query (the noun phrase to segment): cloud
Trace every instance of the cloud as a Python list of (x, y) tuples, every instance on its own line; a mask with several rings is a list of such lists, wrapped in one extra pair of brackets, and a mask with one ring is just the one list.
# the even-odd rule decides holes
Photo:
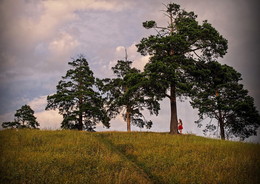
[(49, 44), (49, 50), (55, 54), (61, 54), (63, 52), (67, 53), (69, 51), (73, 49), (79, 45), (79, 42), (76, 40), (69, 34), (65, 32), (64, 33), (60, 33), (58, 37)]
[(118, 60), (125, 60), (127, 55), (127, 58), (128, 60), (133, 62), (132, 65), (132, 67), (134, 67), (142, 71), (143, 71), (145, 64), (148, 63), (149, 59), (150, 56), (143, 56), (139, 53), (137, 51), (136, 42), (134, 42), (128, 47), (121, 46), (117, 46), (114, 51), (114, 58), (109, 64), (109, 68), (110, 68), (116, 65)]
[(47, 96), (41, 96), (39, 97), (34, 99), (28, 102), (28, 104), (32, 109), (35, 113), (34, 114), (38, 121), (40, 125), (40, 129), (50, 129), (54, 130), (56, 129), (60, 129), (61, 124), (62, 120), (62, 116), (58, 113), (58, 110), (53, 110), (45, 111), (45, 108), (47, 104)]
[(131, 4), (129, 2), (117, 3), (117, 1), (106, 1), (84, 0), (86, 1), (78, 0), (66, 0), (54, 1), (50, 0), (42, 1), (27, 1), (5, 0), (1, 2), (1, 14), (3, 19), (1, 23), (3, 24), (2, 31), (4, 30), (5, 35), (3, 36), (10, 38), (14, 38), (17, 42), (19, 37), (22, 43), (25, 37), (31, 40), (40, 40), (45, 39), (52, 35), (54, 30), (56, 30), (65, 23), (71, 21), (75, 21), (78, 17), (77, 12), (81, 11), (90, 10), (94, 10), (99, 11), (103, 10), (110, 11), (119, 11), (127, 7)]
[(50, 110), (52, 111), (43, 111), (35, 113), (35, 116), (40, 125), (40, 129), (49, 129), (53, 130), (60, 129), (62, 120), (63, 120), (61, 115), (57, 112), (59, 111)]
[(28, 105), (35, 111), (33, 112), (39, 112), (44, 111), (45, 108), (47, 104), (47, 96), (42, 96), (38, 97), (29, 102), (28, 101)]
[[(19, 1), (17, 2), (12, 0), (8, 1), (4, 1), (1, 1), (1, 9), (2, 25), (0, 29), (1, 31), (1, 45), (5, 45), (5, 47), (1, 48), (1, 68), (5, 68), (13, 66), (14, 64), (22, 66), (26, 65), (27, 66), (32, 63), (34, 58), (28, 61), (27, 55), (30, 54), (32, 55), (34, 51), (40, 48), (44, 48), (44, 44), (50, 44), (51, 48), (56, 48), (52, 51), (63, 51), (63, 53), (71, 53), (72, 50), (67, 50), (70, 45), (66, 44), (73, 44), (74, 47), (78, 45), (75, 37), (66, 31), (71, 31), (71, 27), (68, 25), (81, 20), (79, 16), (80, 12), (93, 10), (98, 11), (119, 11), (127, 7), (130, 3), (126, 2), (117, 4), (117, 1), (97, 1), (91, 0), (83, 1), (79, 0), (43, 1)], [(64, 43), (60, 40), (56, 39), (68, 39)], [(58, 44), (59, 48), (54, 46)], [(15, 62), (11, 61), (15, 60)]]

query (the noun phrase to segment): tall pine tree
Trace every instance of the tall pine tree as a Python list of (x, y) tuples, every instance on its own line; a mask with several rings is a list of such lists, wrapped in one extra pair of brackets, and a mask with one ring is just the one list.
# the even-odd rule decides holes
[(146, 94), (144, 89), (146, 81), (144, 76), (142, 72), (135, 68), (131, 67), (132, 61), (127, 60), (127, 55), (125, 60), (119, 60), (116, 65), (112, 69), (117, 78), (107, 79), (102, 80), (105, 84), (103, 89), (107, 94), (107, 99), (110, 115), (114, 119), (118, 114), (122, 113), (123, 117), (127, 124), (127, 131), (131, 131), (131, 124), (143, 128), (144, 126), (147, 128), (151, 128), (152, 124), (152, 121), (146, 120), (142, 113), (145, 108), (149, 110), (151, 114), (155, 114), (158, 115), (159, 103), (150, 98), (147, 98)]
[(215, 125), (209, 122), (206, 126), (205, 132), (210, 131), (215, 131), (219, 127), (221, 139), (226, 139), (226, 135), (238, 137), (242, 140), (256, 134), (257, 129), (260, 125), (260, 116), (254, 104), (254, 99), (248, 95), (248, 91), (244, 89), (243, 85), (238, 82), (242, 79), (241, 74), (231, 67), (227, 65), (222, 65), (215, 61), (211, 62), (205, 63), (203, 65), (199, 65), (194, 76), (197, 76), (197, 85), (191, 90), (192, 94), (191, 100), (191, 105), (199, 110), (199, 116), (200, 118), (197, 122), (199, 126), (200, 126), (207, 121), (201, 121), (208, 117), (211, 119), (216, 119), (218, 122), (218, 126)]
[(61, 127), (65, 129), (74, 129), (83, 130), (94, 131), (96, 124), (100, 122), (106, 127), (109, 128), (109, 119), (106, 113), (104, 105), (104, 101), (101, 95), (97, 89), (98, 89), (96, 82), (97, 79), (93, 76), (93, 73), (90, 69), (87, 60), (81, 56), (77, 59), (76, 59), (68, 63), (73, 69), (68, 70), (66, 74), (58, 84), (56, 93), (47, 97), (47, 105), (46, 110), (54, 109), (58, 109), (60, 114), (63, 116), (62, 126)]
[(198, 17), (192, 12), (188, 12), (180, 8), (180, 6), (171, 2), (170, 4), (166, 5), (166, 10), (164, 13), (168, 19), (168, 25), (164, 27), (159, 27), (155, 21), (147, 21), (143, 23), (143, 26), (148, 29), (153, 28), (157, 30), (157, 35), (152, 35), (147, 38), (143, 38), (139, 44), (137, 44), (138, 51), (143, 55), (150, 54), (150, 59), (145, 68), (146, 78), (151, 81), (148, 90), (151, 96), (155, 96), (159, 101), (166, 97), (170, 100), (171, 117), (170, 120), (170, 134), (177, 134), (177, 128), (178, 124), (177, 119), (177, 112), (176, 97), (188, 94), (193, 84), (193, 78), (190, 73), (194, 68), (195, 63), (202, 61), (208, 61), (214, 58), (221, 57), (226, 53), (227, 47), (227, 40), (222, 37), (215, 28), (212, 27), (207, 21), (203, 21), (201, 26), (196, 19)]

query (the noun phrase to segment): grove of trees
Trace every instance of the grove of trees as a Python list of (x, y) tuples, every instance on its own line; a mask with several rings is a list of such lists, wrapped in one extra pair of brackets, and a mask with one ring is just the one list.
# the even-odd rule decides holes
[[(82, 55), (68, 63), (71, 68), (62, 78), (56, 87), (56, 93), (48, 96), (46, 110), (52, 110), (57, 109), (63, 117), (61, 127), (65, 129), (72, 129), (93, 131), (98, 123), (102, 123), (104, 127), (110, 128), (110, 120), (121, 114), (127, 124), (127, 131), (131, 131), (131, 125), (150, 128), (153, 124), (143, 116), (142, 112), (145, 108), (152, 114), (159, 115), (160, 103), (164, 98), (168, 98), (170, 103), (170, 134), (178, 134), (177, 97), (188, 97), (193, 108), (198, 109), (200, 119), (196, 122), (200, 126), (205, 123), (204, 118), (217, 119), (221, 139), (225, 139), (227, 134), (244, 139), (255, 134), (260, 125), (260, 116), (254, 104), (254, 99), (248, 95), (248, 91), (239, 83), (242, 79), (240, 73), (230, 66), (220, 64), (217, 60), (228, 52), (228, 41), (206, 20), (201, 23), (197, 20), (197, 15), (193, 12), (187, 12), (175, 3), (170, 3), (165, 6), (164, 14), (168, 24), (164, 26), (159, 25), (153, 20), (143, 22), (143, 28), (156, 30), (156, 34), (142, 39), (136, 46), (139, 53), (144, 56), (149, 55), (149, 61), (145, 66), (143, 72), (131, 66), (132, 62), (127, 59), (127, 53), (125, 60), (119, 60), (112, 70), (115, 75), (114, 78), (99, 79), (95, 77), (86, 60)], [(6, 122), (1, 125), (4, 127), (28, 127), (35, 128), (39, 126), (29, 106), (23, 106), (15, 115), (15, 122)], [(215, 130), (217, 126), (210, 123), (206, 125), (206, 130)]]
[(170, 134), (177, 134), (177, 128), (178, 124), (177, 117), (177, 112), (176, 97), (181, 96), (188, 96), (194, 82), (193, 70), (196, 63), (207, 61), (210, 61), (215, 58), (223, 56), (227, 51), (227, 41), (205, 20), (201, 26), (196, 19), (198, 17), (192, 12), (187, 12), (179, 7), (181, 6), (172, 3), (167, 5), (164, 13), (168, 19), (168, 25), (162, 27), (157, 25), (156, 21), (147, 21), (143, 23), (143, 26), (148, 29), (153, 28), (157, 30), (157, 35), (152, 35), (147, 38), (143, 38), (139, 44), (137, 44), (138, 50), (142, 55), (151, 55), (150, 59), (148, 63), (145, 67), (145, 72), (151, 83), (149, 90), (153, 91), (153, 95), (157, 97), (158, 101), (166, 97), (170, 100), (171, 113), (170, 124)]

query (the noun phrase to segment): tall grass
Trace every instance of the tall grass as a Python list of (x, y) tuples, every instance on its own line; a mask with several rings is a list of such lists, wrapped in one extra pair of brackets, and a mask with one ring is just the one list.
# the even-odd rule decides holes
[(76, 184), (85, 183), (125, 183), (122, 181), (127, 181), (127, 183), (149, 183), (149, 181), (141, 175), (130, 165), (126, 162), (117, 154), (108, 149), (103, 143), (98, 140), (95, 134), (75, 131), (43, 131), (27, 130), (11, 131), (0, 131), (0, 138), (1, 142), (0, 147), (1, 151), (0, 160), (0, 183), (24, 183), (29, 184), (48, 183), (52, 184), (59, 183), (63, 184), (66, 183)]
[(102, 184), (155, 183), (207, 183), (212, 184), (216, 183), (252, 184), (260, 183), (260, 145), (245, 143), (216, 140), (190, 135), (173, 136), (165, 133), (143, 133), (135, 132), (131, 133), (121, 132), (114, 132), (92, 133), (73, 131), (65, 131), (13, 130), (0, 131), (0, 183), (24, 183), (28, 184), (33, 183), (93, 183)]
[(168, 134), (156, 133), (108, 133), (106, 136), (116, 147), (126, 154), (128, 158), (132, 160), (143, 168), (152, 177), (156, 183), (204, 183), (213, 184), (225, 183), (236, 184), (236, 183), (247, 184), (260, 183), (260, 145), (209, 139), (190, 135), (179, 135), (173, 136)]

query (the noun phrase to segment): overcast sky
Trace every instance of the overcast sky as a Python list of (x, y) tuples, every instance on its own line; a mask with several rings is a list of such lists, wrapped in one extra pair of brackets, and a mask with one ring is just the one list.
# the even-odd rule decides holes
[[(149, 59), (138, 54), (135, 46), (144, 37), (155, 33), (154, 31), (144, 29), (141, 23), (147, 20), (154, 20), (164, 26), (167, 19), (162, 12), (164, 5), (172, 1), (158, 0), (50, 0), (0, 0), (0, 95), (0, 122), (13, 120), (14, 112), (25, 104), (29, 104), (33, 109), (42, 129), (56, 129), (60, 127), (61, 118), (56, 111), (44, 111), (47, 95), (54, 93), (58, 82), (68, 69), (68, 62), (80, 54), (84, 54), (97, 78), (113, 77), (111, 67), (115, 65), (116, 61), (124, 58), (124, 48), (128, 49), (128, 58), (134, 61), (133, 66), (141, 69)], [(259, 35), (259, 2), (252, 0), (175, 0), (174, 3), (180, 4), (182, 8), (188, 11), (194, 11), (198, 16), (198, 21), (207, 20), (228, 40), (228, 53), (219, 61), (223, 64), (227, 64), (233, 67), (242, 74), (243, 83), (251, 96), (254, 97), (256, 106), (260, 110), (260, 88), (258, 75), (260, 66), (259, 57), (260, 40)], [(197, 111), (192, 109), (188, 102), (178, 101), (178, 116), (184, 120), (184, 132), (194, 133), (202, 136), (202, 131), (193, 122), (198, 119)], [(151, 119), (155, 122), (152, 131), (169, 131), (169, 102), (166, 98), (162, 103), (161, 111), (158, 117), (151, 117), (146, 113), (147, 119)], [(126, 130), (126, 124), (119, 117), (111, 122), (111, 130)], [(96, 130), (104, 130), (99, 125)]]

